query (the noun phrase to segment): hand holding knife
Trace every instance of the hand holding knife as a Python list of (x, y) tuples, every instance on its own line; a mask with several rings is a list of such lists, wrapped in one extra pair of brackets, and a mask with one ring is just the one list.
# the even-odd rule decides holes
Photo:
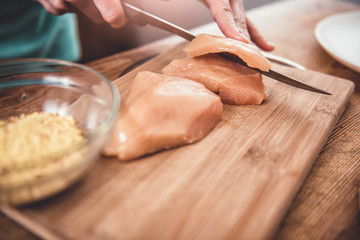
[[(97, 23), (104, 21), (109, 23), (112, 27), (117, 28), (123, 26), (127, 18), (139, 25), (149, 24), (173, 33), (191, 41), (195, 36), (188, 31), (149, 13), (124, 1), (114, 0), (94, 0), (90, 1), (80, 0), (67, 1), (63, 0), (38, 0), (48, 12), (56, 15), (60, 15), (66, 12), (81, 12)], [(219, 26), (226, 36), (231, 36), (236, 40), (246, 33), (241, 31), (237, 32), (236, 28), (241, 29), (248, 28), (252, 36), (256, 35), (254, 42), (264, 50), (271, 50), (271, 45), (257, 33), (256, 29), (246, 17), (240, 1), (218, 0), (201, 0), (209, 6), (213, 16)], [(331, 94), (320, 89), (311, 86), (283, 75), (272, 70), (266, 72), (254, 69), (267, 76), (287, 84), (300, 88), (324, 94), (331, 95)], [(231, 56), (231, 60), (240, 61), (235, 59)], [(214, 11), (219, 9), (224, 11)], [(234, 27), (227, 28), (229, 25)], [(125, 10), (126, 16), (124, 15)]]
[[(172, 33), (184, 38), (189, 41), (193, 40), (196, 36), (191, 33), (185, 29), (182, 28), (167, 21), (145, 11), (128, 3), (122, 2), (123, 6), (128, 19), (138, 25), (142, 26), (148, 24)], [(251, 68), (269, 77), (289, 85), (306, 90), (323, 94), (332, 95), (325, 91), (288, 77), (270, 69), (268, 72), (262, 71), (256, 68)], [(246, 65), (243, 61), (234, 55), (226, 53), (220, 54), (225, 57), (234, 61), (239, 62)]]

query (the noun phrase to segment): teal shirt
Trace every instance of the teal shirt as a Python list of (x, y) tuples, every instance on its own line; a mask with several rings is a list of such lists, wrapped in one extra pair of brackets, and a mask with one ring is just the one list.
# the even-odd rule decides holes
[(61, 16), (56, 16), (49, 13), (45, 10), (41, 4), (31, 0), (2, 0), (0, 8), (0, 59), (23, 58), (51, 58), (72, 61), (77, 61), (80, 57), (80, 44), (79, 42), (76, 15), (68, 13)]

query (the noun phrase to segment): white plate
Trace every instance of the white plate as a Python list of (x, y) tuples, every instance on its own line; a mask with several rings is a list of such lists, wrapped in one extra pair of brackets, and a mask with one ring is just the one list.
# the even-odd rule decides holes
[(315, 35), (317, 40), (324, 49), (335, 59), (346, 66), (360, 73), (360, 11), (353, 11), (334, 15), (328, 17), (320, 21), (316, 26), (315, 31)]

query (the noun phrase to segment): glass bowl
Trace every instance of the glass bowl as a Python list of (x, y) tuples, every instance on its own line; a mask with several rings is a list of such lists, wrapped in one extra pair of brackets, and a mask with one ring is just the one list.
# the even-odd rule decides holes
[[(92, 69), (83, 65), (59, 60), (45, 59), (18, 59), (0, 63), (0, 181), (0, 203), (4, 204), (19, 205), (25, 204), (42, 199), (59, 192), (79, 179), (99, 156), (102, 149), (108, 140), (120, 106), (120, 96), (115, 86), (106, 78)], [(74, 120), (79, 134), (73, 134), (67, 130), (69, 124), (68, 120)], [(20, 119), (30, 119), (30, 116), (35, 116), (34, 120), (30, 121), (20, 124)], [(54, 118), (54, 123), (48, 124), (47, 118)], [(38, 120), (36, 116), (44, 116)]]

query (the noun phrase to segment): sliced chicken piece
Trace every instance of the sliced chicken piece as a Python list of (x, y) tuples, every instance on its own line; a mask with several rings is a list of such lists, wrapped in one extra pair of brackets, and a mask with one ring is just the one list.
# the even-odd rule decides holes
[(271, 62), (267, 60), (256, 46), (232, 39), (221, 36), (217, 36), (206, 34), (200, 34), (190, 42), (184, 49), (188, 56), (193, 57), (203, 55), (209, 53), (218, 53), (225, 52), (233, 54), (237, 56), (243, 60), (250, 67), (257, 68), (263, 71), (269, 71), (271, 67)]
[(128, 160), (138, 158), (147, 154), (154, 153), (158, 151), (196, 142), (205, 137), (215, 126), (222, 119), (222, 114), (223, 106), (220, 99), (217, 95), (206, 89), (203, 85), (191, 80), (145, 71), (137, 74), (135, 78), (123, 107), (123, 111), (119, 116), (112, 137), (103, 151), (104, 155), (115, 156), (122, 160)]
[(173, 60), (170, 64), (164, 67), (162, 71), (166, 75), (182, 77), (196, 81), (202, 84), (207, 88), (215, 93), (218, 93), (223, 103), (234, 105), (261, 104), (267, 96), (264, 85), (262, 81), (262, 75), (256, 71), (246, 67), (243, 65), (226, 59), (216, 54), (208, 54), (197, 57), (191, 57)]

